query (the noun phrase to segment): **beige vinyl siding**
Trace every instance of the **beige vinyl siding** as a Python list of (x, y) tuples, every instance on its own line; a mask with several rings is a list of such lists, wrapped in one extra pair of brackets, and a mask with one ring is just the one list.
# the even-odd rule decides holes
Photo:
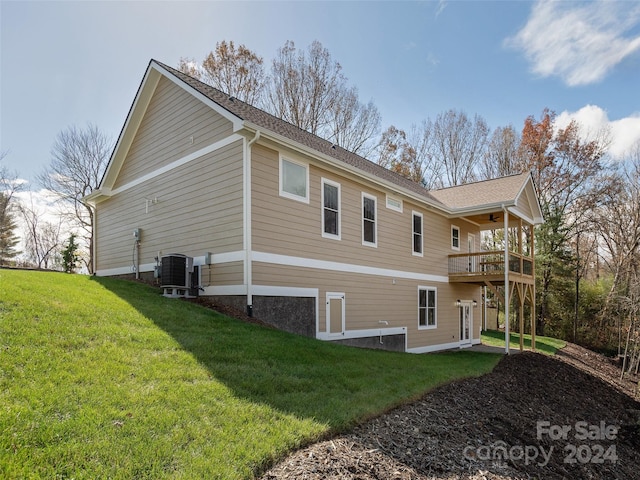
[[(222, 253), (242, 250), (243, 242), (242, 158), (243, 144), (241, 140), (118, 194), (98, 205), (97, 228), (98, 236), (97, 269), (102, 270), (132, 265), (133, 241), (132, 232), (135, 227), (143, 230), (140, 248), (140, 264), (152, 263), (159, 252), (163, 254), (178, 253), (194, 256), (203, 256), (205, 252)], [(147, 199), (158, 199), (154, 205)]]
[(235, 285), (239, 285), (243, 284), (244, 272), (244, 265), (242, 261), (230, 262), (222, 264), (215, 264), (210, 266), (203, 266), (201, 276), (201, 284), (203, 287), (212, 286)]
[(228, 136), (232, 133), (232, 124), (193, 96), (162, 76), (160, 80), (137, 132), (114, 186), (116, 188)]
[(519, 200), (517, 206), (518, 210), (527, 217), (532, 218), (533, 216), (533, 212), (531, 206), (533, 202), (534, 205), (536, 201), (535, 198), (530, 198), (530, 193), (526, 190)]
[[(456, 299), (475, 300), (480, 304), (481, 291), (479, 287), (468, 285), (428, 282), (381, 276), (329, 271), (311, 268), (283, 266), (258, 262), (253, 263), (253, 279), (255, 285), (312, 288), (319, 288), (318, 309), (319, 313), (318, 322), (320, 331), (324, 332), (326, 328), (326, 292), (340, 292), (345, 294), (346, 330), (359, 330), (399, 327), (407, 327), (408, 349), (457, 342), (459, 341), (459, 311), (455, 304)], [(418, 329), (418, 286), (437, 288), (437, 328)], [(479, 338), (479, 327), (481, 320), (480, 307), (474, 309), (473, 338)], [(380, 321), (385, 321), (389, 324), (382, 325)]]
[[(451, 220), (426, 209), (422, 206), (405, 199), (402, 213), (386, 208), (386, 192), (373, 185), (359, 182), (313, 164), (309, 165), (310, 199), (308, 204), (279, 196), (278, 179), (278, 152), (255, 144), (252, 150), (252, 242), (254, 251), (354, 264), (443, 276), (448, 276), (447, 256), (451, 253)], [(321, 178), (339, 183), (341, 187), (341, 240), (322, 237)], [(362, 192), (377, 197), (377, 248), (362, 245)], [(412, 211), (423, 213), (424, 256), (419, 258), (412, 254)], [(459, 221), (463, 243), (466, 250), (466, 236), (471, 224)], [(297, 156), (293, 160), (304, 161), (305, 157)], [(479, 231), (474, 232), (479, 240)]]

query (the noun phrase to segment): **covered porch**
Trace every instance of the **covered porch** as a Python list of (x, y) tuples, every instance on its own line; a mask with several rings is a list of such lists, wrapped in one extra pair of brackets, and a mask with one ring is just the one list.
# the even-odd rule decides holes
[[(505, 351), (509, 354), (509, 321), (512, 306), (517, 312), (517, 323), (520, 334), (519, 350), (524, 350), (525, 311), (528, 310), (532, 349), (535, 349), (536, 322), (535, 317), (535, 279), (534, 226), (543, 222), (542, 213), (533, 181), (529, 173), (455, 187), (436, 192), (436, 197), (459, 210), (458, 218), (475, 225), (481, 233), (480, 251), (476, 252), (470, 243), (467, 252), (448, 255), (448, 277), (450, 283), (461, 283), (477, 285), (492, 293), (504, 310), (505, 328)], [(483, 295), (482, 312), (485, 319), (487, 295)]]

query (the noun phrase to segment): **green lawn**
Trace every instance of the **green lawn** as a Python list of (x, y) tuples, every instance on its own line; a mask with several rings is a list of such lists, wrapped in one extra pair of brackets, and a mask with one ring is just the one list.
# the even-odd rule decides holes
[[(536, 351), (551, 355), (555, 355), (556, 351), (564, 347), (567, 343), (562, 340), (550, 337), (536, 336)], [(484, 331), (481, 336), (481, 340), (483, 344), (492, 346), (505, 347), (505, 333), (502, 331)], [(520, 343), (520, 337), (519, 333), (510, 333), (510, 349), (518, 350)], [(524, 333), (523, 338), (524, 348), (528, 350), (531, 348), (531, 335)]]
[(415, 355), (348, 348), (247, 324), (183, 301), (162, 298), (157, 289), (131, 282), (46, 272), (0, 271), (0, 478), (101, 478), (130, 479), (185, 478), (230, 479), (251, 478), (290, 450), (375, 415), (418, 396), (437, 385), (460, 377), (480, 375), (491, 370), (501, 356), (469, 352)]

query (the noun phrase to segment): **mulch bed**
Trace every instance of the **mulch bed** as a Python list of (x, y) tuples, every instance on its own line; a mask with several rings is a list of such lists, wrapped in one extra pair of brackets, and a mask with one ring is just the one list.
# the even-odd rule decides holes
[(492, 480), (515, 479), (640, 479), (640, 404), (633, 399), (638, 380), (619, 382), (619, 368), (604, 357), (574, 345), (569, 345), (554, 357), (528, 352), (504, 357), (491, 373), (479, 378), (458, 381), (431, 391), (418, 401), (402, 406), (357, 427), (351, 432), (306, 447), (285, 458), (262, 476), (261, 480), (316, 479), (400, 480), (409, 479), (485, 479)]

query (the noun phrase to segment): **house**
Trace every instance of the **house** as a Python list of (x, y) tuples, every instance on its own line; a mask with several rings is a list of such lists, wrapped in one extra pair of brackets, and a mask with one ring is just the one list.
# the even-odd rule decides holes
[[(534, 297), (533, 226), (543, 221), (532, 177), (528, 173), (430, 192), (409, 180), (202, 83), (162, 63), (150, 61), (99, 188), (84, 200), (95, 208), (94, 265), (98, 276), (131, 276), (152, 278), (164, 256), (166, 264), (182, 255), (193, 259), (193, 282), (201, 294), (243, 310), (282, 329), (320, 339), (354, 345), (419, 353), (479, 344), (484, 311), (483, 294), (486, 289), (519, 308), (521, 325), (525, 308)], [(486, 252), (481, 243), (482, 230), (508, 229), (509, 246)], [(167, 294), (182, 294), (182, 290), (168, 289)], [(160, 284), (173, 281), (161, 278)]]

